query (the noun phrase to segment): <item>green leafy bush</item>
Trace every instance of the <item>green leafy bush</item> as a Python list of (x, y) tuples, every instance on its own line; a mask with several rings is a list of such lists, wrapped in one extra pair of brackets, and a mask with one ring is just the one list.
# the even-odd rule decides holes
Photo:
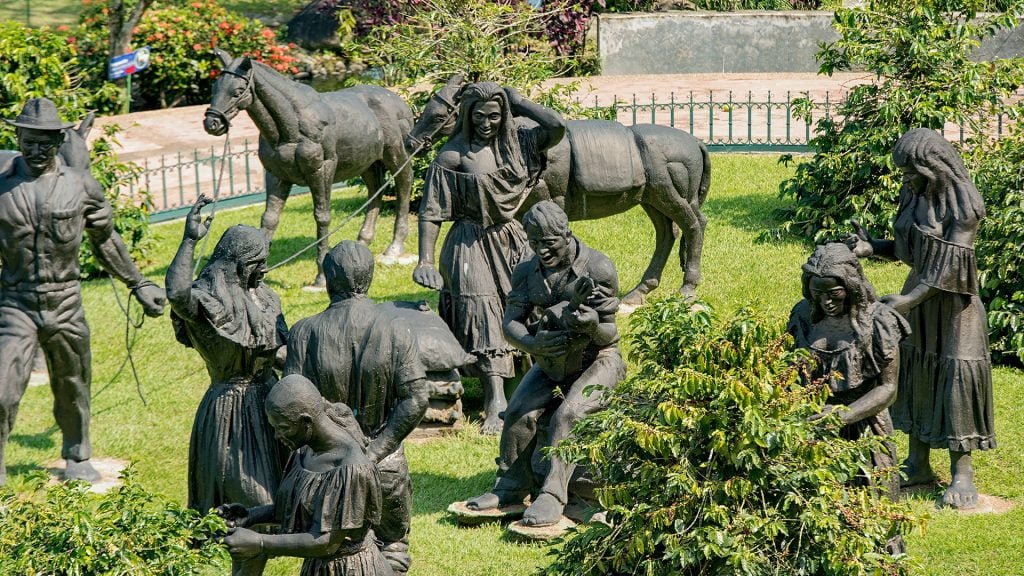
[[(542, 82), (556, 75), (568, 65), (569, 58), (557, 56), (549, 50), (538, 49), (536, 37), (544, 32), (545, 17), (522, 2), (503, 3), (492, 0), (421, 0), (418, 10), (405, 15), (402, 20), (375, 27), (363, 37), (349, 42), (345, 49), (347, 53), (383, 71), (381, 82), (390, 87), (397, 87), (415, 111), (421, 110), (431, 96), (433, 89), (441, 86), (452, 74), (461, 74), (467, 82), (492, 81), (524, 91), (534, 101), (556, 109), (571, 118), (611, 117), (611, 110), (596, 110), (576, 102), (571, 96), (578, 87), (578, 83), (541, 87)], [(412, 190), (421, 191), (423, 175), (444, 140), (438, 139), (433, 150), (417, 155), (413, 165), (416, 178)]]
[(566, 63), (548, 50), (539, 49), (534, 38), (543, 33), (544, 17), (524, 3), (505, 4), (488, 0), (425, 0), (422, 6), (396, 23), (390, 23), (373, 28), (360, 40), (347, 46), (346, 51), (363, 59), (368, 65), (381, 68), (385, 85), (410, 85), (422, 82), (434, 84), (442, 83), (452, 74), (463, 74), (468, 81), (487, 80), (527, 89), (556, 74)]
[(809, 358), (801, 351), (790, 351), (791, 339), (746, 308), (723, 320), (702, 304), (692, 308), (681, 297), (655, 302), (634, 312), (627, 344), (637, 368), (609, 397), (608, 409), (583, 420), (575, 430), (576, 436), (558, 449), (569, 458), (588, 463), (605, 485), (597, 492), (611, 525), (593, 524), (572, 535), (546, 572), (551, 575), (628, 574), (696, 576), (777, 575), (907, 575), (908, 558), (881, 553), (889, 539), (910, 530), (918, 521), (908, 514), (906, 506), (875, 498), (873, 489), (849, 485), (882, 440), (870, 437), (853, 442), (837, 438), (838, 416), (829, 416), (825, 422), (809, 423), (806, 418), (820, 411), (827, 396), (827, 386), (802, 384), (801, 367)]
[[(134, 261), (139, 262), (144, 260), (153, 243), (149, 222), (149, 214), (152, 204), (149, 192), (137, 186), (141, 168), (136, 164), (119, 160), (116, 150), (120, 145), (115, 136), (121, 129), (115, 124), (104, 125), (104, 135), (91, 144), (91, 172), (106, 192), (106, 196), (114, 211), (114, 229), (121, 237)], [(106, 274), (95, 258), (89, 241), (83, 241), (79, 257), (81, 273), (87, 277), (98, 277)], [(131, 187), (135, 189), (134, 194), (129, 193)]]
[[(283, 73), (297, 73), (291, 45), (278, 44), (275, 33), (258, 21), (231, 12), (211, 0), (199, 0), (189, 3), (156, 5), (147, 11), (133, 33), (133, 44), (136, 48), (149, 45), (152, 53), (150, 67), (133, 78), (138, 91), (133, 97), (145, 108), (163, 108), (208, 103), (212, 86), (221, 65), (213, 53), (213, 47), (219, 47), (236, 56), (249, 55)], [(101, 0), (83, 0), (83, 10), (80, 16), (80, 25), (72, 36), (90, 87), (107, 85), (108, 39), (106, 2)]]
[[(105, 93), (92, 93), (74, 89), (80, 80), (76, 74), (77, 53), (73, 45), (68, 43), (63, 33), (46, 28), (29, 28), (13, 21), (0, 21), (0, 114), (4, 118), (13, 118), (18, 115), (27, 100), (37, 97), (46, 97), (54, 101), (68, 119), (77, 120), (104, 97)], [(16, 149), (13, 127), (0, 122), (0, 149)]]
[[(877, 77), (874, 82), (855, 86), (836, 110), (836, 117), (817, 121), (813, 159), (797, 164), (795, 176), (781, 185), (780, 193), (796, 202), (781, 229), (821, 242), (851, 233), (847, 221), (855, 216), (874, 234), (888, 235), (901, 181), (891, 162), (891, 152), (900, 135), (915, 127), (941, 128), (948, 122), (964, 126), (967, 134), (984, 134), (1013, 92), (1024, 83), (1024, 60), (971, 61), (970, 55), (982, 39), (1016, 25), (1024, 4), (1018, 0), (1005, 13), (978, 17), (981, 0), (871, 0), (865, 7), (837, 10), (834, 25), (841, 37), (818, 52), (820, 74), (829, 75), (839, 71), (862, 70)], [(806, 99), (800, 103), (808, 111)]]
[(975, 246), (981, 286), (980, 294), (987, 307), (990, 332), (990, 346), (997, 360), (1023, 362), (1024, 358), (1024, 191), (1024, 173), (1020, 170), (1024, 163), (1024, 132), (1017, 128), (1009, 137), (976, 148), (967, 160), (977, 186), (985, 199), (988, 215), (982, 222)]
[(15, 493), (7, 487), (0, 492), (0, 574), (50, 574), (107, 576), (186, 575), (207, 572), (212, 564), (223, 563), (227, 552), (217, 538), (227, 532), (225, 522), (214, 514), (201, 518), (198, 513), (149, 492), (137, 482), (134, 471), (130, 467), (123, 472), (124, 484), (102, 495), (90, 494), (88, 485), (80, 482), (49, 484), (45, 472), (29, 476), (27, 492)]

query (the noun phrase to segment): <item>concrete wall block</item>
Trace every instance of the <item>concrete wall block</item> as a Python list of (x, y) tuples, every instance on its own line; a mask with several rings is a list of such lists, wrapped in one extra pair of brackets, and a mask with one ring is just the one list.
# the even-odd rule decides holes
[[(832, 27), (833, 13), (824, 11), (763, 12), (759, 11), (720, 12), (672, 11), (668, 12), (601, 15), (598, 27), (598, 43), (603, 75), (712, 73), (813, 73), (819, 71), (815, 56), (821, 43), (835, 41), (839, 36)], [(984, 42), (975, 55), (978, 60), (1024, 57), (1024, 30), (1017, 28), (1000, 34)]]

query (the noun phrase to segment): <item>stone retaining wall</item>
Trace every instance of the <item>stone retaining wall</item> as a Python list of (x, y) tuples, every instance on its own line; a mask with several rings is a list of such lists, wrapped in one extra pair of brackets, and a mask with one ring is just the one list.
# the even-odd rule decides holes
[[(815, 11), (765, 12), (760, 11), (718, 12), (672, 11), (668, 12), (601, 15), (598, 25), (598, 43), (603, 75), (718, 73), (778, 73), (817, 72), (818, 68), (814, 56), (821, 42), (833, 41), (839, 37), (832, 27), (832, 12)], [(1019, 28), (985, 41), (977, 53), (979, 59), (1024, 57), (1024, 32)]]

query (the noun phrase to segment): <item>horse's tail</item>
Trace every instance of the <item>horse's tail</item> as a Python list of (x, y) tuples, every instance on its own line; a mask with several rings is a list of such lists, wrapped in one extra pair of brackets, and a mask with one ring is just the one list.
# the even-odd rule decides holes
[(710, 190), (711, 180), (711, 167), (709, 151), (704, 143), (698, 140), (698, 144), (702, 157), (702, 172), (701, 179), (697, 194), (698, 206), (702, 205), (706, 199)]

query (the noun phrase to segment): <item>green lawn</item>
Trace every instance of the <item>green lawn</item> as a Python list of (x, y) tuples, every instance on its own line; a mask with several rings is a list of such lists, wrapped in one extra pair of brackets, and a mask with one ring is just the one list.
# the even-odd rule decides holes
[[(175, 342), (168, 317), (147, 321), (134, 345), (135, 357), (148, 407), (140, 402), (129, 372), (114, 376), (124, 357), (124, 322), (107, 281), (92, 281), (85, 284), (84, 297), (93, 332), (94, 360), (93, 439), (97, 455), (135, 461), (144, 484), (174, 499), (185, 501), (188, 440), (194, 411), (209, 381), (199, 356)], [(800, 295), (799, 273), (811, 247), (793, 240), (770, 245), (754, 242), (759, 231), (772, 225), (771, 210), (782, 203), (776, 196), (777, 184), (792, 171), (777, 164), (773, 156), (717, 155), (713, 155), (713, 186), (704, 211), (709, 218), (701, 296), (723, 311), (751, 301), (781, 324)], [(546, 547), (510, 543), (497, 526), (463, 530), (445, 517), (447, 504), (486, 491), (493, 479), (497, 439), (480, 437), (472, 427), (458, 436), (407, 447), (416, 491), (412, 542), (413, 576), (486, 575), (527, 575), (546, 563)], [(1018, 508), (1002, 515), (962, 517), (949, 511), (937, 511), (927, 498), (915, 499), (915, 508), (932, 516), (925, 530), (909, 537), (909, 550), (920, 564), (920, 575), (1019, 575), (1024, 564), (1024, 486), (1019, 479), (1024, 467), (1024, 448), (1020, 439), (1024, 410), (1017, 398), (1024, 396), (1024, 371), (1002, 368), (995, 371), (997, 429), (1001, 445), (997, 451), (975, 455), (979, 486), (983, 492), (1012, 500)], [(584, 241), (608, 254), (617, 265), (624, 291), (639, 279), (653, 245), (653, 231), (641, 209), (602, 221), (574, 223), (574, 229)], [(8, 462), (15, 488), (25, 473), (58, 458), (60, 438), (53, 423), (49, 390), (40, 386), (27, 392), (9, 449)], [(286, 316), (290, 323), (323, 309), (327, 297), (300, 291), (316, 272), (312, 253), (271, 273), (268, 280), (281, 296)], [(270, 255), (273, 264), (312, 240), (314, 227), (309, 196), (290, 201)], [(371, 295), (377, 299), (436, 300), (436, 295), (411, 282), (411, 266), (378, 268)], [(155, 227), (159, 244), (145, 273), (159, 282), (181, 238), (181, 222)], [(867, 263), (867, 272), (881, 294), (898, 290), (906, 270), (900, 265)], [(220, 213), (215, 220), (214, 239), (228, 226), (239, 222), (258, 225), (261, 207)], [(332, 204), (336, 220), (361, 203), (362, 197), (350, 189), (337, 193)], [(679, 286), (682, 276), (672, 257), (658, 294), (666, 295)], [(281, 575), (297, 573), (295, 561), (274, 559), (267, 574)], [(373, 248), (378, 253), (387, 245), (392, 219), (383, 218)], [(352, 222), (334, 240), (356, 237), (358, 225)], [(948, 480), (946, 457), (936, 453), (935, 466)], [(479, 389), (467, 402), (479, 409)], [(415, 225), (406, 249), (415, 251)]]

